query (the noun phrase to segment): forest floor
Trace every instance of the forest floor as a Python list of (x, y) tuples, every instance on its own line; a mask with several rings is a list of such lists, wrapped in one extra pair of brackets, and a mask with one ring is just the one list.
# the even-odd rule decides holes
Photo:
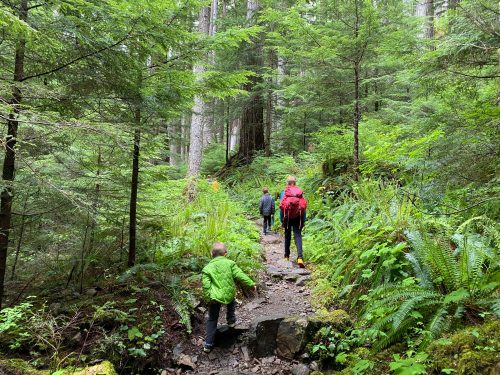
[[(256, 319), (264, 319), (279, 316), (310, 316), (313, 312), (310, 302), (310, 291), (306, 284), (310, 277), (308, 269), (300, 269), (295, 262), (283, 260), (283, 247), (284, 239), (280, 234), (272, 233), (261, 237), (265, 266), (259, 277), (258, 286), (259, 290), (257, 295), (238, 302), (236, 313), (238, 321), (236, 331), (245, 332), (252, 326), (252, 322)], [(285, 374), (298, 373), (302, 365), (296, 360), (289, 360), (278, 357), (276, 353), (270, 356), (258, 358), (253, 357), (251, 349), (244, 338), (244, 334), (233, 343), (224, 347), (215, 347), (211, 353), (204, 353), (202, 349), (204, 338), (204, 327), (201, 323), (195, 331), (189, 348), (177, 348), (183, 360), (189, 363), (188, 368), (184, 372), (177, 369), (176, 373), (195, 374), (224, 374), (228, 375), (263, 374)], [(225, 321), (225, 311), (223, 307), (219, 321), (219, 328), (224, 329)]]

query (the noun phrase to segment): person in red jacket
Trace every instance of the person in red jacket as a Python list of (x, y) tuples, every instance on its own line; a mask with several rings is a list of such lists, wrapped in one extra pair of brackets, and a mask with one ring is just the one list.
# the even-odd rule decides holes
[(304, 268), (302, 245), (302, 231), (306, 218), (306, 214), (307, 202), (304, 197), (303, 190), (296, 186), (296, 178), (293, 176), (288, 176), (287, 181), (287, 186), (280, 196), (280, 218), (285, 231), (285, 252), (284, 257), (288, 262), (290, 255), (291, 235), (293, 230), (295, 244), (297, 249), (297, 263), (299, 267)]

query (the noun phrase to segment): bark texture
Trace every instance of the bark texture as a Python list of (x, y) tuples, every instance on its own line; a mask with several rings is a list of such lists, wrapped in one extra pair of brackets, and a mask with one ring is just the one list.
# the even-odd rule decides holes
[[(194, 99), (194, 104), (192, 112), (189, 149), (188, 168), (187, 176), (196, 176), (200, 170), (204, 143), (203, 140), (203, 133), (206, 126), (207, 119), (206, 117), (207, 105), (201, 95), (196, 95)], [(198, 27), (198, 31), (208, 35), (210, 30), (210, 7), (204, 7), (200, 12)], [(196, 64), (193, 69), (194, 74), (200, 79), (201, 75), (205, 72), (205, 66), (202, 64)]]
[[(21, 38), (16, 47), (14, 73), (14, 82), (11, 102), (13, 109), (7, 122), (7, 134), (4, 141), (5, 151), (2, 174), (4, 187), (0, 196), (1, 201), (0, 204), (0, 310), (2, 307), (5, 285), (6, 264), (11, 226), (12, 212), (12, 204), (14, 196), (14, 191), (11, 184), (14, 180), (15, 172), (16, 146), (19, 122), (18, 117), (21, 111), (22, 93), (17, 83), (21, 82), (24, 77), (24, 72), (26, 41), (24, 38)], [(19, 9), (19, 17), (22, 21), (26, 22), (28, 18), (28, 0), (22, 0)]]

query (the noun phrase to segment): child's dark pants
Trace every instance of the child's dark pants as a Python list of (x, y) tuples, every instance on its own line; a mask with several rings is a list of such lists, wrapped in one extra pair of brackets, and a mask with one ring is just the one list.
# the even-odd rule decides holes
[(271, 215), (263, 215), (263, 233), (265, 234), (271, 230)]
[[(215, 335), (220, 311), (222, 304), (218, 302), (211, 302), (208, 307), (208, 317), (206, 329), (206, 337), (205, 346), (213, 347), (214, 343)], [(231, 324), (236, 322), (235, 310), (236, 304), (234, 299), (232, 302), (227, 305), (226, 319), (228, 324)]]

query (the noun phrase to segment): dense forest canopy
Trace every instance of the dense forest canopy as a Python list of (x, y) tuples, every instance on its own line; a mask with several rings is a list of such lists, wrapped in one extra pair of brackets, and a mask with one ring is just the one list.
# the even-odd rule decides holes
[(498, 370), (498, 331), (500, 271), (499, 242), (500, 13), (497, 0), (154, 0), (0, 0), (0, 120), (2, 124), (0, 237), (0, 358), (22, 358), (35, 368), (52, 372), (86, 367), (96, 359), (109, 359), (120, 373), (158, 373), (169, 364), (166, 353), (199, 324), (193, 317), (201, 299), (199, 272), (209, 259), (212, 242), (226, 242), (230, 257), (255, 278), (261, 267), (259, 236), (255, 225), (261, 188), (267, 185), (272, 195), (283, 190), (287, 174), (295, 174), (309, 201), (304, 237), (304, 256), (312, 271), (311, 287), (315, 309), (323, 314), (341, 309), (352, 318), (351, 327), (323, 327), (307, 344), (308, 359), (320, 363), (321, 371), (350, 374), (373, 373), (419, 374), (430, 373), (486, 374)]

